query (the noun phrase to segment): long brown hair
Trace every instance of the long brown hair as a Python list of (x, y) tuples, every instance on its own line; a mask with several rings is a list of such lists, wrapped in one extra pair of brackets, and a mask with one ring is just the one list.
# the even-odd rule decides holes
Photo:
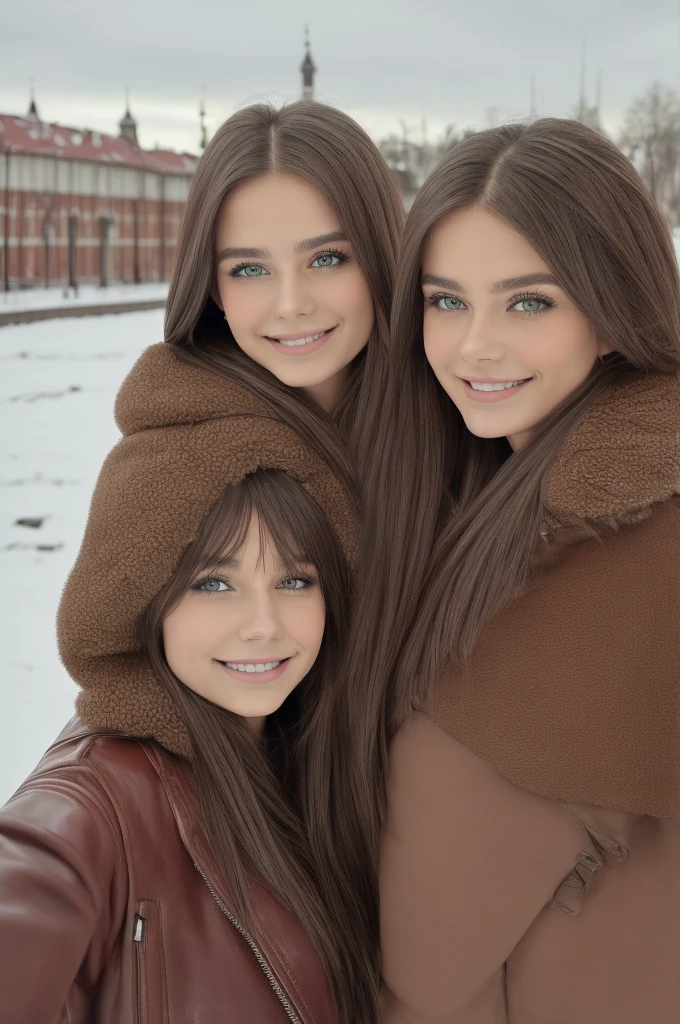
[[(356, 599), (356, 619), (344, 669), (345, 689), (327, 724), (342, 781), (332, 793), (338, 827), (336, 838), (357, 889), (374, 909), (365, 922), (377, 938), (376, 870), (379, 830), (384, 811), (387, 744), (391, 732), (415, 705), (426, 706), (434, 680), (447, 664), (465, 662), (489, 619), (515, 598), (525, 584), (544, 509), (545, 483), (559, 448), (593, 401), (624, 374), (638, 372), (677, 373), (680, 366), (680, 280), (669, 231), (632, 164), (612, 143), (575, 121), (545, 119), (481, 132), (454, 146), (423, 185), (409, 214), (395, 288), (390, 376), (386, 390), (373, 398), (382, 407), (377, 430), (366, 441), (364, 536)], [(616, 354), (602, 359), (582, 386), (546, 419), (531, 441), (513, 455), (505, 439), (486, 440), (471, 435), (426, 361), (423, 343), (423, 298), (420, 284), (422, 247), (428, 231), (444, 214), (478, 203), (522, 234), (543, 258), (570, 297)]]
[[(309, 729), (316, 707), (338, 683), (340, 654), (346, 639), (349, 611), (349, 569), (342, 547), (325, 514), (300, 484), (281, 470), (261, 470), (228, 487), (202, 523), (195, 541), (188, 546), (171, 578), (150, 603), (140, 622), (140, 641), (157, 678), (177, 707), (193, 744), (192, 764), (199, 794), (203, 824), (228, 881), (236, 911), (247, 926), (252, 927), (249, 884), (254, 877), (299, 921), (323, 962), (336, 999), (341, 1024), (371, 1021), (375, 999), (372, 968), (364, 952), (365, 942), (352, 925), (341, 886), (333, 877), (334, 850), (329, 832), (315, 827), (315, 851), (307, 836), (306, 810), (311, 803), (307, 792), (317, 784), (309, 762), (316, 768), (323, 753), (312, 751), (317, 739)], [(287, 572), (294, 575), (302, 562), (316, 566), (327, 612), (321, 650), (313, 668), (276, 713), (267, 718), (264, 742), (258, 741), (243, 719), (196, 694), (172, 673), (163, 653), (162, 621), (204, 568), (218, 557), (237, 553), (243, 543), (253, 514), (258, 517), (261, 545), (270, 538)], [(323, 894), (315, 867), (316, 857), (324, 864)]]
[(185, 358), (196, 361), (261, 395), (278, 411), (280, 417), (319, 453), (347, 486), (353, 478), (346, 455), (325, 413), (299, 389), (290, 389), (239, 349), (225, 319), (210, 295), (215, 275), (214, 226), (222, 200), (239, 184), (273, 172), (297, 176), (317, 189), (335, 212), (351, 242), (373, 298), (375, 321), (371, 339), (357, 358), (346, 389), (334, 415), (344, 437), (349, 440), (365, 431), (359, 410), (371, 407), (360, 400), (363, 376), (377, 362), (382, 366), (388, 350), (389, 315), (394, 274), (404, 215), (397, 186), (377, 147), (354, 120), (334, 108), (307, 99), (277, 108), (261, 103), (239, 110), (220, 127), (205, 150), (192, 183), (180, 237), (166, 311), (165, 340), (178, 348)]

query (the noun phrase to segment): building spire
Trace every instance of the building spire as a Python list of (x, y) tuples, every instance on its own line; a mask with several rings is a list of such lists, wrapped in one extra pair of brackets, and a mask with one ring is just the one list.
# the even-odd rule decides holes
[(130, 111), (130, 93), (129, 88), (126, 88), (126, 104), (125, 113), (119, 124), (119, 137), (123, 139), (132, 145), (139, 147), (137, 132), (137, 123)]
[(32, 120), (39, 121), (40, 119), (35, 99), (34, 80), (30, 79), (30, 103), (27, 115), (28, 118)]
[(302, 98), (314, 100), (314, 77), (317, 69), (311, 56), (309, 33), (309, 27), (305, 24), (304, 36), (305, 54), (300, 69), (302, 76)]

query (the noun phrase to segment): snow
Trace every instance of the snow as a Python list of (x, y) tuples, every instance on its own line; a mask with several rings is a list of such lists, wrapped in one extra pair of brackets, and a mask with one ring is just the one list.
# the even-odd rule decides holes
[[(163, 337), (163, 309), (126, 314), (55, 320), (0, 328), (0, 806), (10, 797), (72, 715), (76, 688), (58, 659), (55, 634), (55, 616), (61, 590), (76, 556), (84, 528), (91, 495), (102, 460), (119, 437), (113, 418), (113, 402), (119, 385), (142, 350)], [(19, 519), (45, 519), (40, 527), (15, 525)]]
[[(0, 313), (33, 309), (47, 309), (81, 305), (104, 305), (138, 301), (166, 300), (168, 292), (168, 282), (146, 284), (114, 285), (103, 288), (97, 285), (84, 285), (79, 288), (77, 298), (71, 293), (64, 299), (64, 289), (60, 287), (45, 289), (40, 288), (9, 291), (0, 291)], [(0, 341), (0, 348), (4, 342)]]

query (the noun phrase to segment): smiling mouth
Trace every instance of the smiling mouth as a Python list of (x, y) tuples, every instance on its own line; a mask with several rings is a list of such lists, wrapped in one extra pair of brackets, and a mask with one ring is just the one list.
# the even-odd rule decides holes
[(523, 384), (527, 383), (534, 378), (530, 377), (513, 381), (503, 382), (478, 382), (465, 380), (465, 383), (469, 385), (473, 391), (482, 392), (496, 392), (503, 391), (518, 387)]
[(219, 663), (232, 670), (238, 672), (245, 674), (261, 674), (276, 669), (291, 659), (289, 658), (267, 661), (261, 660), (257, 660), (249, 662), (245, 661), (222, 661), (218, 659)]
[(320, 339), (336, 328), (330, 328), (323, 331), (305, 336), (291, 337), (287, 338), (283, 337), (266, 336), (269, 341), (278, 343), (285, 347), (302, 347)]

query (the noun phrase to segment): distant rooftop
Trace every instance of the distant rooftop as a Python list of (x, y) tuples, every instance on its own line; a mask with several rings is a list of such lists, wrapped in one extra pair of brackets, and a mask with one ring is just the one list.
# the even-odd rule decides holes
[(88, 129), (79, 129), (38, 121), (32, 118), (0, 113), (0, 152), (19, 153), (83, 160), (139, 169), (157, 173), (184, 175), (194, 173), (199, 158), (191, 154), (158, 149), (147, 151), (133, 145), (121, 138)]

